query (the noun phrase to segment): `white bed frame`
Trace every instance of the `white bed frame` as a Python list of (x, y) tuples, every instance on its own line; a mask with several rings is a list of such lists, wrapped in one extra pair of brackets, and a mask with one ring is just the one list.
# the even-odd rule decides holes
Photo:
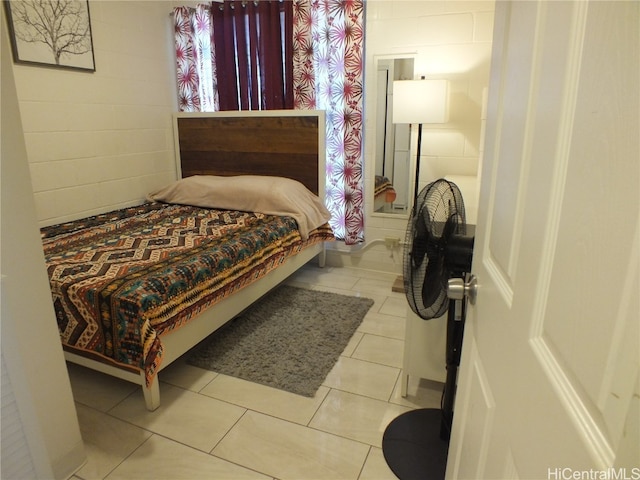
[[(324, 266), (325, 258), (325, 250), (324, 241), (303, 249), (298, 254), (287, 257), (282, 264), (261, 278), (212, 306), (179, 328), (161, 335), (164, 351), (163, 358), (158, 373), (227, 322), (235, 317), (261, 297), (274, 288), (307, 263), (316, 257), (320, 266)], [(174, 125), (176, 140), (176, 161), (178, 176), (181, 177), (181, 163), (177, 132), (177, 119), (192, 116), (230, 117), (247, 116), (318, 116), (318, 195), (324, 198), (325, 160), (325, 119), (323, 111), (307, 111), (287, 110), (283, 111), (238, 112), (220, 112), (204, 114), (175, 114)], [(159, 378), (155, 378), (148, 388), (144, 372), (133, 372), (93, 360), (80, 355), (65, 351), (65, 357), (67, 361), (140, 385), (143, 391), (146, 408), (152, 412), (160, 406)]]

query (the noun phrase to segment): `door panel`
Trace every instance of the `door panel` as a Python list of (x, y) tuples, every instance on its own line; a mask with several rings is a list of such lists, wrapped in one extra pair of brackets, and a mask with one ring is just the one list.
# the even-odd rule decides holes
[[(488, 451), (485, 447), (489, 444), (493, 431), (495, 403), (493, 399), (489, 382), (482, 367), (475, 344), (472, 342), (469, 346), (469, 353), (472, 370), (466, 378), (465, 383), (460, 385), (461, 392), (465, 392), (465, 398), (460, 400), (469, 408), (464, 408), (462, 416), (458, 419), (463, 429), (470, 434), (465, 436), (460, 445), (460, 450), (475, 458), (468, 458), (459, 472), (460, 478), (483, 478)], [(473, 404), (468, 403), (471, 398), (475, 399)]]
[[(525, 153), (526, 143), (527, 108), (530, 101), (532, 80), (527, 73), (534, 58), (534, 49), (532, 44), (523, 43), (506, 51), (502, 63), (504, 78), (501, 86), (503, 94), (501, 100), (503, 104), (499, 109), (498, 124), (509, 128), (496, 131), (496, 145), (494, 161), (494, 180), (492, 184), (492, 206), (488, 229), (488, 257), (492, 263), (492, 273), (500, 275), (498, 286), (503, 286), (503, 294), (508, 300), (512, 294), (512, 282), (515, 276), (515, 268), (514, 257), (517, 251), (521, 220), (518, 207), (520, 195), (524, 193), (524, 182), (523, 173), (526, 169), (526, 162), (513, 162), (512, 154), (517, 153), (521, 155)], [(505, 33), (508, 38), (516, 34), (531, 36), (535, 35), (536, 23), (530, 20), (536, 18), (538, 5), (532, 2), (526, 2), (523, 7), (511, 12), (508, 27)]]
[(447, 473), (447, 478), (557, 478), (577, 471), (602, 470), (615, 466), (629, 469), (620, 473), (640, 475), (640, 446), (638, 440), (639, 335), (640, 193), (639, 111), (640, 9), (639, 2), (497, 2), (494, 45), (480, 200), (472, 269), (479, 279), (478, 300), (468, 311)]

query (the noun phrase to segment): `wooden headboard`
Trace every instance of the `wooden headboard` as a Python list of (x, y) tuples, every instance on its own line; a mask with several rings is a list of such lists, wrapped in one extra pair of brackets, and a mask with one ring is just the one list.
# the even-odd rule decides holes
[(298, 180), (314, 193), (323, 197), (325, 172), (325, 111), (273, 110), (269, 111), (216, 112), (208, 113), (179, 113), (174, 116), (174, 129), (178, 177), (182, 178), (194, 175), (215, 175), (226, 176), (247, 174), (281, 176)]

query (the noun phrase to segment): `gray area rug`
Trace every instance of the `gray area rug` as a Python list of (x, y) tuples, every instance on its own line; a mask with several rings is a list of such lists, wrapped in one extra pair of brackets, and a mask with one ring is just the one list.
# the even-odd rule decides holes
[(370, 299), (304, 289), (284, 285), (277, 288), (260, 299), (239, 316), (222, 327), (194, 348), (189, 355), (187, 362), (196, 366), (312, 398), (332, 368), (374, 302)]

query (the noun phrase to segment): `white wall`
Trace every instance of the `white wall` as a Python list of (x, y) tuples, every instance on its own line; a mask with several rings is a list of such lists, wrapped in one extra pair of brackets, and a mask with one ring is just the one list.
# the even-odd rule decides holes
[[(85, 455), (53, 310), (38, 226), (55, 223), (141, 202), (147, 192), (175, 179), (171, 115), (176, 109), (175, 80), (169, 11), (171, 6), (166, 2), (90, 1), (96, 73), (13, 64), (6, 39), (2, 37), (2, 241), (2, 331), (3, 393), (14, 393), (18, 417), (5, 418), (5, 398), (3, 394), (2, 475), (17, 478), (31, 468), (30, 478), (67, 478), (83, 464)], [(14, 443), (6, 425), (21, 426), (23, 441)]]
[[(328, 254), (328, 264), (355, 266), (383, 271), (402, 272), (402, 248), (388, 249), (380, 240), (390, 236), (404, 240), (407, 222), (407, 217), (372, 215), (372, 199), (375, 152), (375, 101), (376, 62), (377, 56), (413, 56), (415, 60), (415, 78), (445, 78), (450, 80), (450, 121), (446, 125), (424, 125), (423, 132), (420, 177), (420, 189), (429, 182), (450, 174), (477, 175), (481, 146), (481, 123), (483, 92), (488, 85), (493, 27), (494, 1), (366, 0), (365, 61), (365, 142), (364, 150), (367, 195), (365, 247), (347, 249), (338, 245)], [(416, 133), (414, 127), (412, 158), (416, 155)], [(336, 253), (336, 248), (346, 250), (348, 254)]]
[(4, 18), (4, 14), (0, 14), (2, 55), (1, 60), (1, 113), (0, 234), (0, 253), (2, 260), (0, 267), (2, 332), (1, 340), (2, 372), (2, 456), (0, 477), (5, 478), (23, 478), (64, 479), (72, 475), (86, 459), (70, 385), (57, 329), (41, 241), (38, 229), (23, 136)]
[(90, 1), (90, 11), (96, 72), (92, 73), (13, 64), (35, 198), (38, 222), (43, 226), (139, 203), (143, 200), (146, 193), (175, 179), (171, 114), (177, 110), (174, 61), (170, 17), (171, 3), (164, 1)]

